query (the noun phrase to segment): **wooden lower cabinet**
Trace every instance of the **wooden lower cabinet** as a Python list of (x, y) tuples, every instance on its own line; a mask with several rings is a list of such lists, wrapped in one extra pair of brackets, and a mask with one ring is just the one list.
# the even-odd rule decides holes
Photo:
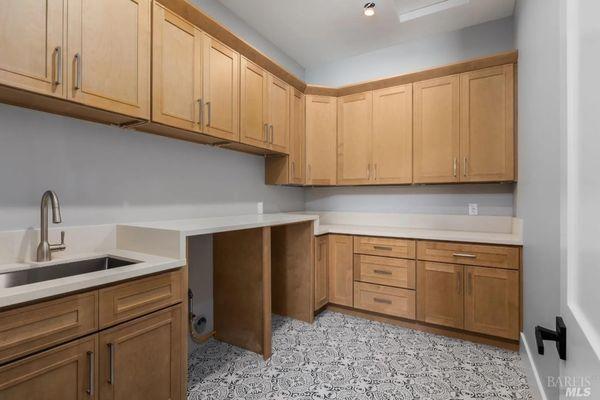
[(329, 271), (328, 275), (329, 283), (328, 287), (329, 301), (334, 304), (352, 307), (353, 303), (353, 237), (345, 235), (329, 235)]
[(315, 243), (316, 250), (315, 255), (315, 267), (314, 288), (315, 304), (314, 309), (317, 310), (328, 304), (328, 250), (329, 242), (327, 234), (316, 238)]
[(182, 314), (181, 305), (177, 305), (99, 333), (99, 392), (101, 400), (168, 400), (181, 398), (182, 366)]
[(510, 270), (489, 268), (473, 267), (465, 267), (466, 276), (465, 281), (466, 285), (465, 302), (465, 330), (516, 340), (519, 339), (520, 304), (519, 295), (519, 272)]
[(419, 261), (417, 275), (417, 320), (428, 323), (461, 329), (464, 327), (463, 282), (464, 267), (458, 265)]
[(97, 353), (97, 334), (87, 337), (4, 366), (0, 368), (0, 399), (5, 400), (87, 400), (99, 398), (96, 390), (98, 381), (95, 365)]

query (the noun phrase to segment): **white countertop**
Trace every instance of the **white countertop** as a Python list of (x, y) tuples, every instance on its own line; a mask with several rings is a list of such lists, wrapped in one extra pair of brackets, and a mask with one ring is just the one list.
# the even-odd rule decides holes
[(0, 308), (50, 297), (130, 279), (177, 268), (185, 265), (186, 260), (168, 258), (129, 251), (116, 249), (107, 252), (72, 255), (62, 258), (55, 256), (54, 260), (44, 263), (14, 263), (0, 266), (0, 273), (31, 269), (41, 267), (51, 268), (56, 264), (108, 256), (130, 260), (141, 261), (135, 264), (57, 279), (9, 288), (0, 289)]

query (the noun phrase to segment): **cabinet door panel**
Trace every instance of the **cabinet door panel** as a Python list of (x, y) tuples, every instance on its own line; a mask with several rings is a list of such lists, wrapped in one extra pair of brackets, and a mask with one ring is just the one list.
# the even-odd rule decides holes
[(263, 148), (268, 148), (268, 138), (267, 123), (268, 119), (267, 88), (268, 73), (257, 65), (242, 57), (241, 62), (241, 81), (240, 138), (241, 142), (251, 145)]
[(306, 162), (307, 166), (306, 177), (306, 181), (308, 185), (335, 185), (336, 181), (336, 144), (337, 140), (336, 101), (334, 97), (306, 95)]
[(507, 181), (514, 180), (514, 70), (514, 66), (510, 64), (461, 74), (461, 124), (460, 131), (462, 171), (460, 180), (464, 182)]
[(412, 106), (413, 102), (412, 84), (378, 90), (373, 92), (373, 171), (375, 183), (380, 184), (408, 184), (412, 182), (413, 152), (412, 142), (413, 130), (412, 120), (413, 116)]
[(519, 272), (510, 270), (475, 267), (466, 267), (465, 321), (465, 329), (471, 331), (515, 340), (519, 340)]
[(414, 183), (437, 183), (458, 182), (459, 132), (459, 75), (454, 75), (425, 81), (418, 82), (413, 85), (414, 91)]
[(150, 55), (151, 51), (150, 0), (70, 0), (69, 4), (68, 17), (68, 98), (95, 107), (136, 117), (149, 119), (150, 109)]
[(289, 166), (290, 182), (294, 184), (305, 184), (305, 144), (306, 140), (305, 123), (305, 96), (297, 90), (292, 89), (290, 96), (290, 143)]
[(337, 154), (338, 168), (338, 184), (370, 184), (372, 174), (371, 170), (372, 156), (372, 92), (366, 92), (338, 98), (338, 150)]
[(238, 53), (207, 35), (204, 39), (203, 69), (204, 77), (203, 81), (204, 95), (206, 106), (205, 130), (209, 134), (226, 140), (239, 141), (239, 93), (240, 57)]
[(338, 235), (329, 235), (329, 301), (338, 305), (353, 306), (353, 243), (352, 236)]
[(268, 85), (269, 89), (268, 93), (270, 130), (271, 138), (271, 149), (277, 151), (284, 153), (289, 153), (289, 86), (284, 82), (269, 74)]
[(4, 366), (0, 368), (0, 399), (5, 400), (22, 400), (26, 399), (37, 400), (91, 400), (97, 398), (96, 390), (98, 380), (95, 366), (97, 350), (97, 334), (59, 347)]
[(417, 319), (424, 322), (457, 328), (463, 328), (464, 324), (463, 285), (463, 267), (458, 265), (427, 262), (419, 261), (417, 275)]
[(0, 83), (48, 95), (60, 97), (64, 95), (63, 88), (66, 69), (65, 62), (65, 53), (63, 47), (63, 32), (64, 0), (50, 0), (46, 1), (28, 0), (1, 0), (0, 9)]
[(181, 304), (130, 322), (123, 324), (99, 334), (99, 365), (100, 397), (104, 400), (123, 400), (144, 399), (167, 400), (179, 399), (181, 395), (182, 353), (182, 343)]
[(316, 256), (315, 265), (315, 310), (320, 309), (328, 303), (328, 249), (329, 243), (327, 234), (315, 238), (316, 251), (315, 258)]
[(176, 15), (165, 9), (157, 3), (154, 3), (153, 24), (153, 90), (152, 119), (157, 122), (183, 129), (194, 131), (201, 131), (200, 119), (202, 90), (201, 64), (202, 60), (202, 35), (199, 30)]

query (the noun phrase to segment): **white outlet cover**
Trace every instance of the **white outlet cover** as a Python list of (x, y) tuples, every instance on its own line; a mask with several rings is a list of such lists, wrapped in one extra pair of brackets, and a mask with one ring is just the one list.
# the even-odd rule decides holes
[(468, 208), (468, 215), (471, 216), (477, 216), (478, 214), (478, 204), (476, 203), (469, 203)]
[(263, 214), (263, 202), (258, 202), (257, 205), (257, 213), (259, 214)]

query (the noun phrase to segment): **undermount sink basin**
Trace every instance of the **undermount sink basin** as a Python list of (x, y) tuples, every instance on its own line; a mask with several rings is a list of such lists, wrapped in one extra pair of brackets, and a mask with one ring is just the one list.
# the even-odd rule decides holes
[(0, 288), (8, 288), (67, 277), (116, 268), (139, 263), (139, 261), (126, 260), (110, 257), (102, 257), (98, 258), (37, 267), (24, 270), (5, 273), (0, 274)]

